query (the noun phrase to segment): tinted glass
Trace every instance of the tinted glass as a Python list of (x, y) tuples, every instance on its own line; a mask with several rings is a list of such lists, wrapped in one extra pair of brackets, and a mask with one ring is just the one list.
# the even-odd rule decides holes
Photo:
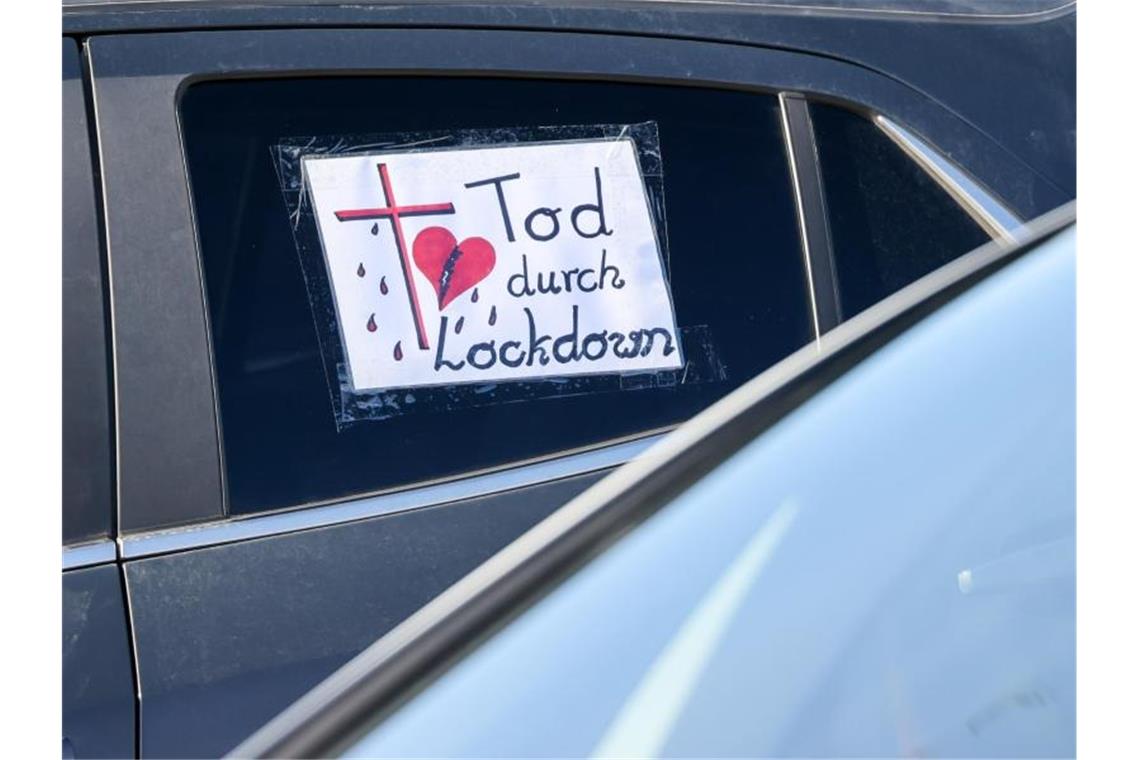
[(63, 237), (62, 401), (63, 405), (63, 542), (74, 543), (110, 535), (112, 519), (112, 449), (110, 383), (102, 252), (97, 221), (95, 187), (79, 52), (74, 40), (63, 39), (63, 147), (62, 152), (64, 220)]
[(843, 108), (814, 103), (811, 108), (823, 178), (843, 317), (853, 316), (927, 273), (991, 239), (942, 188), (869, 120)]
[[(180, 107), (201, 246), (215, 358), (230, 511), (245, 512), (325, 500), (476, 470), (592, 444), (679, 422), (812, 339), (811, 321), (776, 97), (762, 94), (611, 83), (462, 78), (349, 78), (202, 83), (189, 88)], [(337, 429), (305, 284), (270, 149), (284, 138), (489, 128), (634, 123), (656, 121), (663, 164), (671, 291), (679, 327), (704, 330), (720, 379), (664, 387), (618, 390), (461, 409), (419, 408), (414, 413)]]
[(354, 757), (1061, 757), (1075, 752), (1075, 235), (1070, 231), (994, 275), (864, 361), (636, 528), (422, 690), (347, 752)]

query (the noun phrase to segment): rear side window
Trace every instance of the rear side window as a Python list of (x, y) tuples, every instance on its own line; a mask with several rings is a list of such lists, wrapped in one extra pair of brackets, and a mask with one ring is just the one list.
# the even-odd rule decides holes
[(936, 268), (990, 240), (989, 236), (942, 188), (867, 118), (842, 108), (818, 103), (811, 106), (828, 212), (842, 316), (851, 317)]
[[(208, 300), (230, 513), (243, 513), (320, 502), (496, 467), (643, 433), (682, 421), (814, 338), (777, 97), (767, 94), (617, 83), (464, 78), (358, 77), (205, 82), (188, 87), (180, 107)], [(497, 362), (522, 356), (501, 351), (508, 338), (528, 344), (522, 315), (524, 281), (504, 278), (499, 292), (486, 271), (509, 263), (511, 245), (527, 245), (530, 272), (556, 270), (563, 289), (552, 339), (569, 330), (574, 309), (585, 333), (590, 303), (604, 303), (606, 324), (619, 324), (637, 309), (662, 317), (643, 333), (644, 371), (625, 372), (599, 359), (597, 372), (512, 380), (509, 371), (482, 385), (445, 366), (435, 386), (414, 372), (387, 383), (384, 367), (403, 372), (422, 356), (432, 357), (445, 337), (451, 362), (491, 363), (470, 337), (498, 321)], [(398, 134), (400, 145), (428, 149), (463, 147), (462, 162), (475, 162), (475, 148), (521, 144), (594, 147), (606, 138), (638, 168), (624, 190), (616, 179), (588, 173), (572, 200), (548, 204), (524, 191), (526, 181), (560, 160), (555, 155), (521, 164), (521, 179), (478, 184), (513, 172), (471, 176), (471, 194), (489, 209), (477, 233), (459, 230), (430, 169), (415, 173), (417, 155), (385, 153)], [(320, 203), (353, 171), (375, 185), (375, 204), (415, 207), (402, 221), (403, 248), (386, 213), (335, 201), (323, 218)], [(653, 221), (638, 238), (650, 270), (605, 270), (622, 252), (616, 222), (626, 201)], [(550, 262), (560, 235), (581, 243), (581, 272)], [(395, 322), (417, 314), (404, 282), (420, 282), (419, 316), (427, 349)], [(588, 292), (597, 279), (653, 284), (622, 298)], [(344, 294), (355, 287), (369, 299), (363, 308)], [(359, 339), (374, 341), (376, 364), (359, 346)], [(401, 269), (396, 251), (405, 250), (414, 265)], [(356, 246), (374, 243), (379, 253), (356, 254)], [(347, 264), (331, 249), (335, 244), (352, 253)], [(327, 168), (326, 185), (315, 184), (316, 168)], [(666, 352), (666, 334), (677, 337), (676, 353)], [(354, 236), (346, 249), (332, 238), (341, 234)]]

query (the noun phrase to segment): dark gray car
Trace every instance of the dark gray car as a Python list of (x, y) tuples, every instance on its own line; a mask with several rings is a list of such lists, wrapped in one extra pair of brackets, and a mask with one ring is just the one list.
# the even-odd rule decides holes
[[(986, 14), (955, 0), (890, 9), (869, 0), (814, 3), (811, 11), (785, 3), (293, 3), (66, 2), (63, 11), (64, 217), (64, 740), (74, 756), (218, 756), (492, 554), (668, 431), (758, 374), (923, 275), (990, 240), (1017, 241), (1020, 224), (1075, 197), (1075, 10), (1064, 2), (997, 2)], [(618, 137), (633, 128), (685, 363), (678, 370), (352, 394), (324, 277), (287, 152), (302, 145), (326, 155), (436, 140), (447, 146)]]

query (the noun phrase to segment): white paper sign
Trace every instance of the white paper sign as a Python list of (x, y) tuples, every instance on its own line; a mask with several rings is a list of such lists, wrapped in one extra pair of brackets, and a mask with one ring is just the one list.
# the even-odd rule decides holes
[(682, 351), (660, 252), (632, 139), (592, 140), (334, 157), (305, 156), (302, 164), (316, 216), (353, 384), (357, 391), (681, 368)]

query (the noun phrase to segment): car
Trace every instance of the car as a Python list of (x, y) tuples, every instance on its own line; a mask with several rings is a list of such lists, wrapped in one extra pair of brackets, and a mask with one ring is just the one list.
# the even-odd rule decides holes
[(824, 338), (822, 352), (801, 351), (701, 413), (640, 459), (592, 487), (397, 627), (235, 750), (234, 757), (913, 757), (1075, 756), (1075, 272), (1075, 226), (1069, 209), (1045, 222), (1039, 240), (1017, 251), (981, 250), (922, 279)]
[(526, 3), (65, 2), (63, 6), (63, 743), (73, 756), (218, 757), (497, 551), (709, 405), (928, 273), (993, 240), (1015, 246), (1028, 221), (1075, 198), (1075, 6), (1060, 0), (912, 3), (842, 0), (814, 3)]

